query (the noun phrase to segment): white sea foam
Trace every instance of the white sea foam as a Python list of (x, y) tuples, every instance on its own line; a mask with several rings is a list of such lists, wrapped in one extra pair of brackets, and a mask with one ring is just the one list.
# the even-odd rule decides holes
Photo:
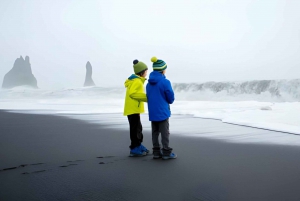
[[(296, 134), (300, 134), (300, 109), (298, 80), (289, 81), (265, 82), (262, 87), (258, 87), (261, 91), (253, 90), (249, 90), (240, 94), (241, 89), (231, 89), (230, 93), (225, 90), (214, 91), (215, 88), (213, 84), (207, 84), (205, 90), (198, 88), (202, 84), (197, 85), (193, 84), (175, 84), (176, 100), (171, 108), (173, 114), (182, 115), (188, 115), (197, 120), (197, 118), (205, 118), (221, 120), (222, 122), (266, 129)], [(91, 122), (98, 123), (108, 121), (118, 127), (127, 128), (127, 123), (126, 118), (122, 117), (125, 92), (125, 88), (113, 88), (93, 87), (55, 90), (31, 89), (21, 87), (8, 90), (0, 90), (0, 109), (12, 110), (20, 112), (25, 112), (47, 114), (67, 115), (73, 118), (77, 118)], [(114, 115), (112, 119), (99, 118), (104, 114), (111, 114), (117, 112), (121, 118), (116, 118)], [(189, 124), (189, 134), (199, 130), (199, 125), (195, 124)], [(275, 82), (278, 89), (277, 95), (272, 94), (271, 89)], [(241, 88), (242, 84), (236, 84), (237, 88)], [(179, 133), (185, 134), (182, 129)], [(224, 85), (228, 88), (228, 83)], [(178, 127), (178, 132), (182, 127)], [(239, 91), (234, 94), (233, 91)], [(288, 83), (292, 84), (289, 87)], [(151, 129), (147, 126), (146, 129)], [(227, 134), (224, 134), (225, 139)], [(290, 102), (284, 101), (289, 100)]]

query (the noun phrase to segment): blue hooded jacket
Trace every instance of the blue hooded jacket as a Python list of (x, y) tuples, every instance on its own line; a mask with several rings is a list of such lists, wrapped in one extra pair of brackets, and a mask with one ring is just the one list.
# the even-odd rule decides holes
[(161, 73), (157, 71), (154, 71), (150, 73), (150, 74), (147, 86), (146, 87), (146, 91), (148, 102), (149, 121), (162, 121), (168, 119), (171, 115), (170, 106), (168, 105), (174, 103), (174, 94), (170, 81)]

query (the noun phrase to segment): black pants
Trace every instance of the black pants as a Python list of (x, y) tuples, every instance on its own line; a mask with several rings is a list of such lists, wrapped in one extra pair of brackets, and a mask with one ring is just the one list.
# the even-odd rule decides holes
[(140, 114), (132, 114), (127, 116), (128, 118), (130, 129), (130, 133), (131, 145), (128, 147), (131, 149), (136, 148), (134, 147), (140, 146), (143, 141), (142, 126), (140, 118)]

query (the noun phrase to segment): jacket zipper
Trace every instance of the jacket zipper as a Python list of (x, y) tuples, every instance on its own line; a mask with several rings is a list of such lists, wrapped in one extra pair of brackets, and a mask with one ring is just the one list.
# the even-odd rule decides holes
[(138, 108), (140, 105), (140, 100), (138, 103)]

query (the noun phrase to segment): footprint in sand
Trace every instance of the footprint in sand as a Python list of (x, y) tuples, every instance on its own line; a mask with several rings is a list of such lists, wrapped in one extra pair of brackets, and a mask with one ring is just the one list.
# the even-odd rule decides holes
[(67, 167), (77, 165), (79, 164), (67, 164), (69, 165), (64, 165), (58, 167)]
[(14, 167), (5, 168), (0, 170), (1, 171), (13, 170), (19, 168), (23, 168), (27, 166), (34, 165), (40, 165), (45, 163), (35, 163), (33, 164), (22, 164), (18, 166)]
[(25, 172), (20, 174), (27, 174), (25, 175), (29, 174), (32, 174), (44, 172), (47, 170), (37, 170), (39, 171), (29, 172)]
[(116, 156), (98, 156), (100, 157), (95, 157), (98, 158), (112, 158)]
[[(114, 156), (100, 156), (95, 158), (104, 159), (108, 159), (116, 157)], [(104, 164), (115, 163), (113, 162), (105, 162), (101, 161), (103, 162), (99, 162), (99, 164)], [(118, 159), (113, 160), (116, 161), (118, 161)]]
[(45, 163), (36, 163), (34, 164), (29, 164), (32, 165), (41, 165)]
[(9, 168), (5, 168), (0, 171), (3, 171), (12, 170), (18, 168), (16, 167), (11, 167)]
[(73, 161), (66, 161), (69, 162), (80, 162), (85, 160), (75, 160)]
[[(19, 168), (23, 168), (29, 166), (36, 166), (46, 164), (44, 163), (34, 163), (30, 164), (22, 164), (18, 166), (14, 167), (4, 168), (5, 169), (0, 169), (0, 172), (3, 171), (13, 170)], [(70, 160), (65, 162), (69, 163), (71, 164), (63, 165), (62, 165), (58, 167), (66, 168), (66, 167), (78, 165), (74, 162), (81, 162), (86, 160)], [(39, 171), (29, 172), (20, 173), (25, 175), (29, 174), (45, 172), (47, 170), (37, 170)], [(106, 159), (111, 159), (117, 156), (98, 156), (100, 157), (95, 157), (97, 158), (105, 160)], [(107, 161), (103, 162), (104, 161), (98, 163), (101, 164), (106, 164), (115, 163), (112, 161)], [(113, 160), (116, 162), (124, 160), (128, 160), (127, 159), (123, 159), (122, 158), (118, 159)]]

